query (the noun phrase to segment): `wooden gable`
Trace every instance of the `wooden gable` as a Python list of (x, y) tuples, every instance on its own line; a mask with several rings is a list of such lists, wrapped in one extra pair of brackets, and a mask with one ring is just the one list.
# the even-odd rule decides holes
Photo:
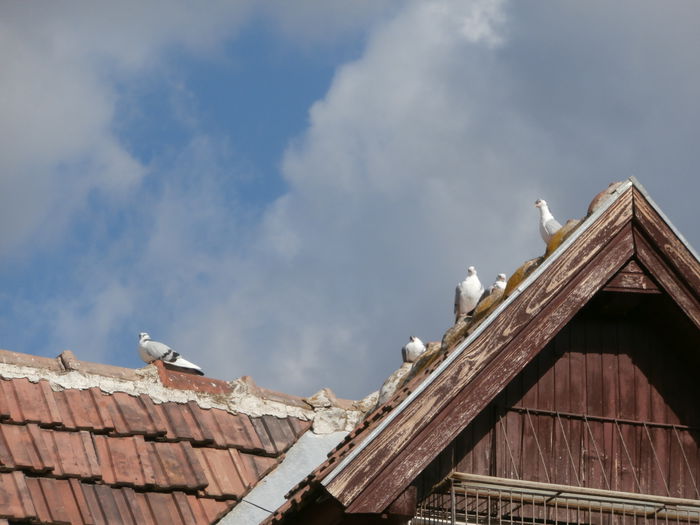
[(696, 376), (700, 355), (691, 351), (700, 349), (700, 335), (665, 294), (638, 296), (626, 293), (603, 291), (596, 295), (507, 386), (438, 456), (415, 480), (419, 501), (429, 494), (433, 486), (453, 471), (509, 479), (680, 498), (700, 499), (698, 487), (700, 468), (700, 413), (697, 408), (700, 386)]
[[(697, 497), (699, 447), (694, 400), (700, 398), (692, 376), (700, 354), (700, 262), (634, 179), (619, 185), (614, 194), (477, 328), (449, 354), (442, 364), (369, 432), (358, 431), (346, 445), (339, 462), (325, 466), (316, 474), (328, 508), (330, 500), (338, 523), (353, 516), (390, 515), (415, 500), (451, 468), (494, 476), (586, 486), (623, 490)], [(634, 478), (642, 461), (651, 461), (672, 462), (678, 467), (672, 477), (667, 466), (643, 469), (647, 479)], [(582, 335), (590, 332), (606, 344), (597, 345)], [(615, 326), (615, 338), (606, 341), (603, 335)], [(646, 344), (643, 350), (631, 343), (636, 337)], [(550, 459), (561, 458), (556, 468), (546, 464)], [(681, 335), (669, 333), (667, 326), (673, 326)], [(658, 470), (668, 475), (649, 476)], [(684, 387), (686, 400), (677, 393)]]

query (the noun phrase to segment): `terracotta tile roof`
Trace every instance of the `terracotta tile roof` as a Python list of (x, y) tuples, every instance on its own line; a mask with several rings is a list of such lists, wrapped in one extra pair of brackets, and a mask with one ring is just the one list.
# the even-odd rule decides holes
[(248, 379), (230, 383), (164, 369), (162, 364), (134, 370), (83, 362), (66, 352), (55, 360), (0, 350), (0, 524), (23, 519), (36, 523), (105, 524), (210, 524), (218, 520), (283, 459), (285, 451), (312, 425), (313, 409), (299, 398), (261, 390)]

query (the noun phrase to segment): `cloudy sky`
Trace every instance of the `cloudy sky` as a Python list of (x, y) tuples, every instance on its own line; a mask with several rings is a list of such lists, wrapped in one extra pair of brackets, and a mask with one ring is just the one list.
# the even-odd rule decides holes
[(590, 199), (611, 182), (635, 175), (693, 246), (700, 246), (696, 196), (700, 188), (700, 2), (623, 2), (391, 1), (206, 2), (206, 7), (183, 0), (164, 6), (158, 3), (3, 2), (0, 15), (0, 348), (52, 357), (69, 348), (81, 359), (132, 367), (142, 366), (135, 349), (139, 330), (170, 344), (213, 376), (229, 380), (246, 374), (268, 388), (306, 396), (327, 385), (342, 397), (359, 398), (376, 389), (400, 363), (400, 349), (410, 335), (437, 341), (451, 324), (454, 286), (472, 263), (485, 283), (543, 252), (533, 201), (543, 196), (559, 220), (583, 216)]

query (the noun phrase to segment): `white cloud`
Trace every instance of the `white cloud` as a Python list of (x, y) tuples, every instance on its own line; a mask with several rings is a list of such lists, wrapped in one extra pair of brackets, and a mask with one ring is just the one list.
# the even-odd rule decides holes
[[(234, 288), (224, 305), (217, 303), (185, 324), (178, 336), (193, 346), (199, 333), (206, 332), (217, 354), (215, 367), (252, 375), (281, 389), (304, 392), (329, 385), (348, 395), (363, 395), (399, 364), (400, 347), (411, 334), (435, 340), (449, 324), (453, 286), (470, 263), (481, 264), (485, 281), (538, 251), (527, 252), (516, 216), (534, 213), (531, 204), (537, 193), (519, 187), (515, 173), (518, 150), (508, 159), (478, 138), (486, 103), (497, 106), (498, 94), (486, 100), (480, 95), (485, 88), (478, 65), (489, 60), (501, 20), (500, 2), (417, 3), (412, 4), (371, 38), (362, 58), (340, 68), (326, 96), (311, 108), (309, 131), (288, 151), (282, 168), (291, 190), (270, 208), (243, 267), (244, 282)], [(539, 138), (510, 117), (498, 129), (523, 152)], [(497, 217), (484, 214), (484, 205), (509, 210)], [(500, 229), (501, 241), (497, 246), (488, 236)], [(493, 189), (511, 183), (511, 191), (499, 193)]]
[(99, 6), (87, 2), (68, 10), (65, 5), (18, 3), (5, 5), (0, 20), (0, 59), (3, 63), (0, 86), (0, 245), (7, 250), (39, 238), (43, 241), (62, 233), (75, 212), (83, 208), (90, 191), (101, 191), (116, 200), (143, 177), (147, 170), (121, 143), (113, 130), (117, 97), (115, 79), (129, 80), (134, 74), (147, 75), (160, 66), (168, 50), (178, 46), (196, 52), (212, 51), (214, 46), (232, 34), (248, 9), (246, 3), (209, 3), (206, 11), (186, 2), (163, 9), (155, 4), (127, 2)]
[(323, 0), (299, 0), (292, 2), (269, 0), (265, 2), (259, 2), (257, 6), (262, 9), (266, 16), (276, 27), (277, 31), (286, 36), (295, 45), (310, 46), (341, 44), (350, 35), (367, 32), (391, 16), (402, 7), (403, 2), (395, 0), (356, 0), (352, 2), (330, 2)]
[[(214, 376), (228, 378), (250, 374), (262, 385), (305, 395), (326, 385), (346, 396), (359, 397), (376, 387), (400, 363), (400, 348), (411, 335), (438, 340), (450, 323), (453, 287), (470, 263), (476, 265), (484, 282), (542, 252), (532, 201), (546, 196), (559, 220), (582, 216), (591, 196), (611, 181), (635, 173), (653, 190), (656, 181), (643, 178), (665, 166), (678, 180), (697, 169), (698, 107), (693, 86), (698, 86), (697, 35), (682, 10), (669, 15), (666, 7), (610, 9), (599, 4), (523, 7), (498, 1), (474, 0), (355, 7), (330, 4), (327, 27), (320, 29), (314, 3), (299, 15), (271, 15), (290, 39), (321, 43), (333, 31), (361, 31), (365, 23), (373, 28), (359, 60), (340, 66), (327, 93), (309, 109), (309, 129), (289, 146), (281, 168), (290, 190), (263, 212), (250, 209), (236, 191), (240, 175), (230, 143), (207, 136), (192, 113), (191, 93), (183, 86), (179, 120), (192, 126), (193, 139), (179, 155), (164, 154), (148, 168), (139, 164), (113, 134), (118, 94), (112, 74), (122, 82), (163, 70), (169, 48), (180, 46), (209, 55), (246, 16), (236, 9), (201, 12), (182, 4), (164, 16), (160, 9), (135, 4), (100, 15), (86, 10), (79, 25), (68, 14), (54, 13), (32, 27), (33, 19), (7, 17), (0, 31), (0, 55), (7, 59), (10, 81), (0, 83), (8, 95), (0, 100), (0, 122), (17, 126), (0, 125), (0, 221), (0, 247), (33, 239), (40, 224), (65, 224), (93, 191), (108, 193), (107, 201), (131, 219), (106, 253), (88, 252), (77, 271), (85, 283), (71, 298), (50, 302), (44, 311), (53, 312), (55, 344), (76, 349), (80, 358), (104, 360), (132, 349), (137, 331), (145, 329), (180, 349)], [(654, 198), (682, 200), (671, 184), (659, 182)], [(659, 11), (676, 25), (673, 35), (652, 23)], [(677, 210), (694, 226), (695, 208), (680, 205)], [(99, 355), (85, 335), (86, 327), (100, 348), (113, 353)], [(113, 29), (130, 26), (128, 39)]]
[[(614, 48), (587, 62), (593, 24), (604, 15), (585, 10), (590, 23), (572, 44), (572, 28), (581, 21), (580, 8), (563, 9), (558, 15), (564, 30), (549, 20), (534, 22), (501, 1), (447, 2), (413, 2), (372, 34), (361, 58), (338, 69), (328, 93), (311, 108), (309, 129), (288, 149), (282, 168), (291, 190), (266, 213), (257, 242), (246, 255), (229, 298), (190, 318), (178, 335), (191, 345), (205, 332), (214, 349), (209, 357), (219, 370), (231, 370), (231, 375), (251, 374), (263, 384), (303, 394), (327, 385), (344, 395), (359, 397), (378, 385), (399, 363), (399, 349), (412, 333), (426, 340), (439, 339), (451, 321), (452, 289), (469, 264), (476, 264), (485, 283), (544, 251), (536, 230), (535, 198), (546, 196), (559, 220), (582, 217), (591, 197), (609, 182), (627, 177), (634, 157), (653, 159), (652, 147), (639, 152), (634, 119), (647, 119), (644, 81), (653, 83), (653, 68), (666, 69), (664, 45), (654, 47), (657, 64), (627, 65), (635, 47), (625, 40), (630, 35), (643, 40), (638, 27), (625, 33), (629, 5), (602, 35)], [(680, 80), (686, 76), (682, 62), (670, 69)], [(609, 90), (590, 93), (595, 82), (603, 82)], [(670, 98), (663, 103), (673, 106), (689, 102)], [(677, 124), (698, 127), (689, 118)], [(621, 77), (605, 77), (612, 67)], [(684, 35), (689, 46), (698, 36)], [(548, 12), (544, 4), (534, 17)], [(541, 53), (553, 54), (541, 64)]]
[[(88, 2), (67, 6), (22, 3), (4, 6), (0, 24), (0, 55), (3, 65), (0, 87), (0, 244), (6, 260), (60, 246), (74, 227), (92, 230), (99, 248), (86, 239), (77, 269), (65, 278), (75, 280), (78, 287), (66, 296), (37, 298), (43, 304), (22, 305), (23, 317), (31, 317), (37, 331), (50, 327), (51, 344), (80, 350), (85, 359), (103, 359), (124, 339), (116, 334), (121, 329), (137, 330), (135, 319), (158, 326), (227, 300), (228, 284), (235, 283), (236, 247), (243, 247), (250, 234), (238, 227), (238, 221), (249, 222), (248, 210), (236, 204), (233, 178), (240, 176), (227, 144), (208, 138), (200, 126), (191, 92), (177, 81), (170, 96), (177, 121), (194, 134), (190, 146), (173, 160), (171, 152), (159, 152), (151, 166), (142, 165), (122, 142), (114, 129), (128, 124), (117, 110), (139, 111), (128, 106), (131, 86), (170, 74), (169, 56), (183, 49), (205, 60), (228, 60), (221, 45), (233, 37), (241, 24), (264, 7), (245, 2), (210, 2), (205, 9), (187, 2), (170, 3), (168, 7), (131, 1), (99, 6)], [(323, 41), (333, 42), (333, 26), (346, 36), (362, 30), (360, 20), (369, 20), (380, 10), (375, 2), (349, 9), (325, 4), (274, 15), (275, 21), (291, 35), (316, 26), (315, 16), (325, 19)], [(110, 241), (110, 213), (126, 215), (123, 235)], [(96, 198), (104, 210), (92, 210), (90, 202)], [(15, 297), (13, 311), (18, 312), (19, 297)]]

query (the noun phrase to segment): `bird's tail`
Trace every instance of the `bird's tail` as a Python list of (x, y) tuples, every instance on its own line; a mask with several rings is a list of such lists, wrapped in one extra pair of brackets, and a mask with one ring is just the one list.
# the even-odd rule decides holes
[(200, 367), (188, 361), (180, 356), (178, 356), (175, 360), (170, 362), (171, 365), (191, 370), (196, 373), (200, 375), (204, 375), (204, 373)]

